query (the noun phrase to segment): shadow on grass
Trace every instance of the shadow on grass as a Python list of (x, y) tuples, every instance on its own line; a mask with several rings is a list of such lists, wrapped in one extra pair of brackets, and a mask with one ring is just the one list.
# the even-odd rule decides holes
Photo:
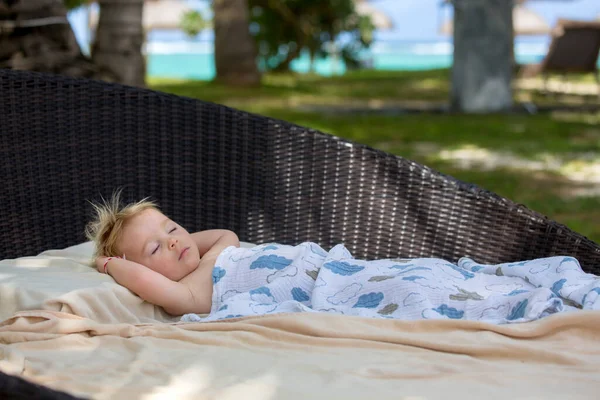
[(251, 111), (316, 129), (375, 147), (396, 153), (408, 150), (416, 143), (429, 142), (445, 148), (453, 149), (468, 145), (500, 151), (509, 151), (522, 157), (534, 159), (541, 154), (551, 153), (560, 154), (587, 152), (600, 152), (600, 128), (596, 125), (583, 122), (558, 120), (549, 115), (465, 115), (415, 114), (399, 116), (363, 115), (326, 115), (315, 113), (299, 112), (287, 109), (263, 108), (256, 104)]
[(342, 76), (324, 77), (319, 75), (286, 73), (287, 74), (269, 74), (264, 76), (262, 86), (254, 88), (233, 88), (210, 81), (182, 80), (151, 78), (148, 83), (154, 89), (227, 105), (234, 104), (243, 104), (245, 100), (258, 101), (279, 100), (294, 96), (298, 101), (311, 102), (323, 102), (357, 100), (367, 100), (375, 98), (389, 100), (437, 100), (448, 97), (448, 70), (433, 70), (431, 71), (406, 72), (390, 71), (357, 71), (348, 73)]

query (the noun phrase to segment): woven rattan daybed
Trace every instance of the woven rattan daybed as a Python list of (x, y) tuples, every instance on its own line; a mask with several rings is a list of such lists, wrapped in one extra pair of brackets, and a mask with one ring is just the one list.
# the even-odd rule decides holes
[[(241, 240), (249, 243), (314, 241), (325, 247), (343, 242), (356, 258), (439, 257), (454, 261), (466, 255), (491, 264), (560, 254), (576, 257), (587, 272), (600, 273), (600, 246), (562, 225), (509, 200), (406, 159), (307, 128), (197, 100), (115, 84), (34, 73), (0, 70), (0, 261), (0, 286), (9, 261), (28, 262), (44, 252), (51, 268), (60, 261), (63, 253), (52, 251), (86, 243), (82, 232), (91, 210), (88, 200), (98, 200), (122, 186), (126, 200), (152, 196), (166, 213), (190, 230), (226, 228), (237, 232)], [(600, 318), (592, 312), (519, 327), (488, 327), (465, 321), (432, 330), (426, 325), (393, 321), (338, 320), (345, 317), (290, 315), (191, 327), (160, 319), (165, 315), (140, 304), (145, 315), (122, 320), (92, 318), (69, 303), (65, 293), (59, 304), (41, 295), (20, 313), (0, 325), (0, 398), (64, 398), (50, 387), (84, 397), (111, 398), (141, 398), (162, 392), (166, 398), (226, 398), (234, 386), (240, 389), (239, 398), (331, 398), (332, 393), (358, 399), (365, 393), (392, 398), (448, 392), (450, 399), (489, 392), (489, 398), (511, 392), (550, 398), (561, 393), (552, 382), (565, 376), (564, 385), (580, 385), (583, 396), (600, 382), (589, 373), (600, 359), (568, 358), (569, 346), (588, 354), (600, 354), (600, 343), (584, 352), (580, 347), (599, 342), (591, 333), (600, 325)], [(85, 358), (86, 350), (69, 347), (63, 360), (53, 365), (53, 355), (37, 361), (33, 342), (74, 338), (93, 342), (96, 349), (118, 339), (130, 344), (152, 339), (158, 352), (167, 330), (181, 344), (194, 333), (198, 354), (225, 338), (242, 360), (223, 367), (229, 358), (203, 365), (203, 374), (192, 368), (163, 376), (145, 386), (133, 379), (131, 369), (103, 367), (97, 374), (73, 374), (94, 363), (100, 353)], [(306, 361), (288, 361), (306, 351), (302, 339), (321, 352), (343, 349), (358, 355), (363, 345), (375, 359), (397, 351), (404, 363), (414, 363), (421, 353), (423, 364), (413, 364), (414, 376), (395, 374), (383, 358), (381, 363), (336, 376), (325, 362), (334, 355), (313, 356), (324, 380), (307, 380)], [(479, 372), (484, 375), (505, 374), (505, 378), (489, 379), (484, 383), (453, 387), (452, 374), (457, 375), (456, 383)], [(177, 382), (197, 383), (206, 378), (201, 388), (160, 392), (160, 387)], [(468, 343), (512, 350), (487, 357)], [(264, 366), (243, 379), (235, 373), (238, 364)], [(114, 284), (104, 275), (100, 284), (88, 291), (101, 290)], [(475, 362), (460, 370), (455, 356)], [(224, 368), (230, 379), (219, 380), (214, 368)], [(539, 349), (538, 355), (519, 356), (526, 347)], [(264, 358), (271, 354), (278, 364), (269, 370)], [(426, 340), (427, 332), (437, 331), (444, 339)], [(519, 381), (525, 364), (530, 369), (528, 380)], [(576, 345), (567, 345), (567, 335), (578, 334)], [(351, 366), (350, 353), (335, 353)], [(258, 379), (265, 396), (254, 395)], [(152, 368), (156, 360), (130, 368)], [(426, 342), (405, 337), (411, 332)], [(210, 357), (232, 350), (221, 349)], [(364, 331), (368, 337), (352, 336)], [(463, 344), (453, 350), (450, 343)], [(117, 378), (128, 375), (127, 383)], [(10, 293), (18, 298), (18, 288)]]

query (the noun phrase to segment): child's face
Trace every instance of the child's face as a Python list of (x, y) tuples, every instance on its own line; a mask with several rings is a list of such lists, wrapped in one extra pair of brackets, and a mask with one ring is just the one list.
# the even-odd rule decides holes
[(119, 252), (125, 255), (127, 260), (133, 261), (146, 266), (172, 280), (178, 281), (190, 273), (198, 266), (200, 259), (198, 248), (192, 237), (186, 230), (157, 210), (147, 209), (128, 220), (124, 227), (118, 245)]

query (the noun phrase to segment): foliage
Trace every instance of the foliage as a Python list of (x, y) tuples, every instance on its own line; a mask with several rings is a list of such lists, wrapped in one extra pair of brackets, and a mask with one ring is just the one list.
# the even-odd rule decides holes
[(209, 26), (202, 13), (196, 10), (191, 10), (184, 13), (180, 22), (180, 27), (188, 36), (193, 37), (197, 35), (204, 29)]
[(359, 54), (371, 44), (374, 27), (369, 17), (357, 15), (353, 0), (248, 0), (251, 13), (251, 31), (257, 40), (260, 58), (265, 69), (283, 71), (289, 70), (290, 63), (304, 51), (308, 51), (312, 59), (328, 54), (333, 51), (338, 53), (350, 67), (359, 65)]
[(347, 30), (353, 37), (341, 50), (342, 57), (348, 68), (353, 69), (360, 67), (360, 52), (364, 49), (370, 47), (373, 40), (373, 32), (375, 28), (370, 17), (361, 15), (351, 21), (349, 26), (353, 28)]
[(90, 0), (63, 0), (65, 5), (69, 10), (77, 8), (83, 5), (87, 4), (91, 2)]

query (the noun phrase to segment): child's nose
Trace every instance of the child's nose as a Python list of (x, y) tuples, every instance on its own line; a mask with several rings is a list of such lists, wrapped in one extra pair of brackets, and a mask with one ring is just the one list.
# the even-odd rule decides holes
[(168, 244), (170, 249), (173, 249), (177, 243), (178, 242), (176, 238), (169, 238), (168, 240)]

